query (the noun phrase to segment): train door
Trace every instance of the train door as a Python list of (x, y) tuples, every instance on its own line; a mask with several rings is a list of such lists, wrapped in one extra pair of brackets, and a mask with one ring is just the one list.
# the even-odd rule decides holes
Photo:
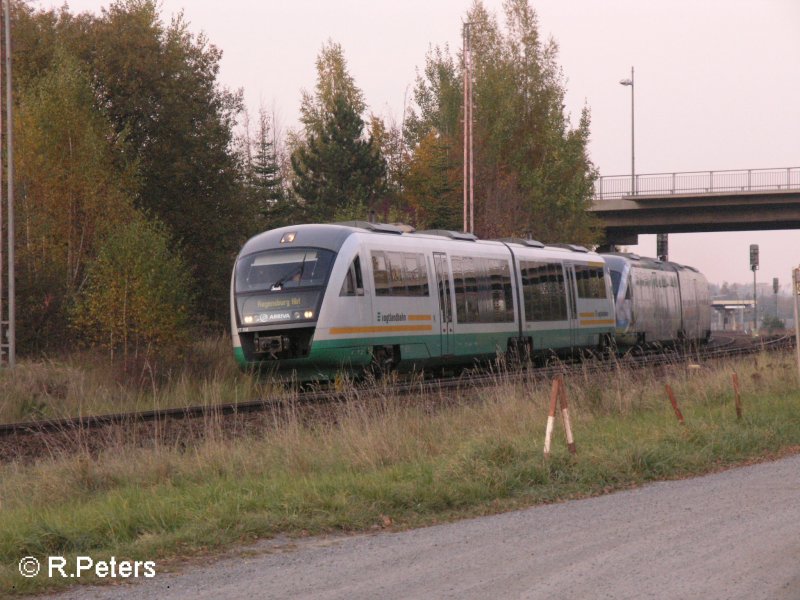
[(440, 333), (441, 353), (442, 356), (450, 355), (454, 353), (453, 340), (453, 322), (450, 280), (446, 253), (434, 252), (433, 255), (437, 287), (438, 292)]
[(580, 344), (579, 335), (579, 321), (577, 309), (577, 300), (576, 296), (577, 292), (576, 279), (574, 265), (570, 264), (565, 264), (565, 286), (567, 293), (569, 333), (570, 344), (573, 348)]

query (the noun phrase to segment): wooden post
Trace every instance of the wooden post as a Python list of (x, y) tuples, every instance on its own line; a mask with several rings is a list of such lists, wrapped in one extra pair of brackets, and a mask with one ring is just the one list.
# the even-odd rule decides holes
[(545, 458), (549, 458), (553, 430), (557, 406), (560, 400), (561, 408), (561, 412), (567, 440), (568, 449), (571, 454), (576, 454), (576, 445), (573, 436), (568, 409), (568, 402), (564, 383), (563, 376), (559, 375), (554, 379), (551, 387), (550, 404), (546, 429), (544, 448), (544, 454)]
[(735, 405), (736, 409), (737, 419), (742, 419), (742, 407), (740, 395), (740, 387), (738, 377), (735, 371), (732, 376), (733, 384), (735, 395)]
[(676, 416), (680, 424), (685, 425), (684, 418), (678, 406), (672, 389), (670, 385), (666, 383), (665, 387), (668, 395)]
[(570, 419), (568, 409), (568, 402), (566, 392), (566, 388), (563, 381), (563, 377), (559, 377), (561, 381), (560, 386), (560, 399), (561, 409), (566, 438), (567, 438), (568, 449), (571, 454), (576, 454), (577, 451), (572, 432)]
[(800, 309), (798, 305), (798, 301), (800, 296), (800, 267), (793, 269), (792, 273), (793, 283), (792, 291), (793, 293), (795, 338), (796, 354), (798, 373), (798, 378), (800, 378)]
[(550, 454), (550, 448), (554, 422), (555, 418), (556, 407), (559, 395), (561, 381), (560, 377), (556, 377), (552, 382), (550, 398), (550, 406), (546, 428), (546, 432), (544, 446), (544, 456), (547, 458)]

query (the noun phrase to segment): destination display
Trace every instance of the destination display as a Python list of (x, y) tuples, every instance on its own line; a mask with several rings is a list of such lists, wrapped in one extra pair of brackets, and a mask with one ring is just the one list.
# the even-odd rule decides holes
[(317, 291), (298, 292), (279, 294), (239, 296), (238, 300), (241, 319), (241, 326), (248, 327), (278, 323), (315, 320), (317, 315), (317, 308), (321, 292)]

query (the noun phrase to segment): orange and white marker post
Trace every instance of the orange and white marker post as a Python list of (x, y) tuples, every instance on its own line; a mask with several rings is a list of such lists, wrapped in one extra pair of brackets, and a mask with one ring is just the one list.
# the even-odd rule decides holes
[(684, 417), (678, 406), (672, 389), (669, 384), (665, 384), (665, 387), (672, 406), (676, 416), (680, 424), (685, 425)]
[(737, 417), (740, 420), (742, 417), (742, 406), (740, 392), (740, 387), (738, 377), (735, 371), (732, 376), (733, 386), (735, 394), (735, 405)]
[(544, 448), (544, 456), (547, 458), (550, 454), (551, 443), (557, 406), (560, 399), (562, 417), (564, 425), (568, 448), (571, 454), (577, 454), (576, 445), (573, 437), (570, 419), (568, 409), (568, 402), (563, 377), (559, 375), (554, 379), (551, 387), (550, 402), (550, 408), (546, 428)]

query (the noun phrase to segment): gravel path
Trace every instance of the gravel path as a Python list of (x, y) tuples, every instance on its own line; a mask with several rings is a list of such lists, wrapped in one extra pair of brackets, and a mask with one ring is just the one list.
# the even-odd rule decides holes
[(91, 588), (78, 588), (54, 598), (100, 599), (283, 599), (407, 599), (566, 598), (619, 599), (671, 598), (796, 600), (800, 598), (800, 454), (782, 460), (735, 469), (700, 478), (652, 484), (635, 490), (405, 532), (264, 542), (244, 550), (242, 556), (132, 584)]

